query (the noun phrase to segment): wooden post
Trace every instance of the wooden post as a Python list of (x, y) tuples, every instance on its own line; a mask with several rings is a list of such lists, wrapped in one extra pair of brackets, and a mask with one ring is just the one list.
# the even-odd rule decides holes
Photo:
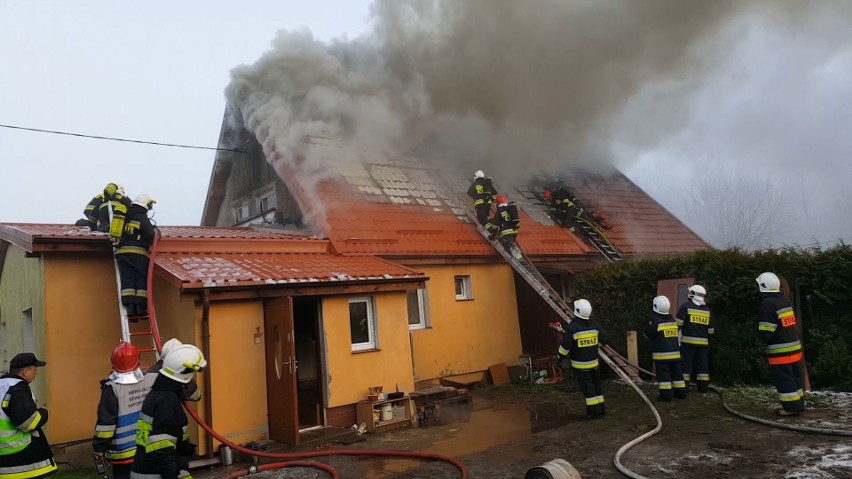
[(628, 362), (637, 366), (639, 365), (638, 356), (638, 338), (637, 331), (627, 331), (627, 356)]

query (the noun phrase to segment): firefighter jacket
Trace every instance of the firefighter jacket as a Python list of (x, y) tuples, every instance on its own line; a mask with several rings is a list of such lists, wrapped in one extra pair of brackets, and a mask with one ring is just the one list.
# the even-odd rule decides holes
[(705, 305), (697, 305), (691, 301), (686, 301), (679, 309), (675, 319), (682, 332), (681, 343), (696, 347), (709, 347), (709, 337), (714, 334), (714, 329), (712, 326), (710, 309)]
[(148, 211), (146, 208), (137, 204), (132, 204), (128, 210), (125, 222), (124, 229), (119, 247), (116, 250), (115, 254), (140, 254), (145, 256), (149, 256), (149, 250), (154, 238), (155, 232), (154, 228), (147, 215)]
[[(124, 211), (128, 211), (131, 206), (131, 199), (120, 194), (116, 193), (107, 200), (104, 196), (101, 203), (98, 207), (98, 231), (104, 232), (108, 232), (111, 224), (110, 209)], [(104, 195), (98, 195), (102, 197)]]
[(765, 342), (769, 365), (777, 365), (795, 363), (803, 358), (803, 351), (798, 322), (790, 302), (780, 293), (763, 293), (763, 298), (759, 305), (759, 328), (762, 338)]
[(86, 206), (83, 213), (89, 224), (90, 229), (94, 231), (98, 229), (100, 207), (104, 201), (104, 194), (99, 194), (93, 198)]
[(47, 439), (42, 430), (48, 419), (47, 409), (37, 407), (29, 383), (16, 375), (9, 374), (0, 378), (0, 399), (2, 403), (0, 409), (0, 479), (32, 479), (48, 475), (58, 470)]
[(183, 412), (181, 397), (184, 385), (162, 374), (158, 374), (152, 388), (144, 400), (137, 424), (136, 440), (137, 448), (130, 479), (170, 479), (191, 477), (188, 471), (188, 461), (194, 454), (195, 447), (189, 440), (187, 413)]
[(560, 212), (567, 212), (570, 208), (574, 206), (571, 196), (564, 188), (561, 187), (554, 191), (552, 196), (555, 209)]
[(681, 359), (678, 338), (678, 327), (676, 322), (670, 314), (661, 314), (654, 311), (650, 320), (644, 332), (644, 336), (648, 339), (652, 341), (652, 359), (655, 361), (678, 361)]
[(97, 420), (93, 440), (93, 447), (96, 452), (103, 452), (105, 457), (113, 463), (124, 464), (131, 463), (136, 452), (136, 431), (139, 414), (144, 399), (151, 388), (157, 375), (153, 374), (146, 374), (140, 382), (133, 384), (118, 384), (110, 380), (103, 381), (100, 400), (97, 412)]
[(564, 329), (563, 339), (558, 350), (559, 358), (569, 356), (574, 369), (586, 370), (598, 367), (598, 350), (599, 344), (606, 344), (606, 337), (598, 321), (576, 318)]
[(519, 228), (519, 219), (517, 205), (513, 202), (509, 202), (507, 205), (498, 207), (492, 220), (493, 223), (497, 228), (501, 236), (517, 235)]
[(497, 192), (493, 185), (493, 180), (489, 177), (484, 178), (476, 178), (467, 191), (467, 195), (474, 199), (474, 207), (485, 203), (490, 203)]

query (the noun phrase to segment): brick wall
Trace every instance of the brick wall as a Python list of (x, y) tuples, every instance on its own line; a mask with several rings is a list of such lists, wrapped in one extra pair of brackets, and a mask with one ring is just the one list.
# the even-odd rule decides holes
[(340, 427), (347, 428), (356, 423), (356, 411), (355, 404), (351, 404), (332, 408), (328, 408), (326, 416), (327, 420), (327, 426)]
[(671, 313), (672, 315), (676, 314), (679, 307), (687, 298), (687, 288), (695, 284), (694, 278), (681, 278), (681, 279), (659, 280), (657, 286), (657, 295), (661, 295), (665, 296), (669, 299), (671, 306)]

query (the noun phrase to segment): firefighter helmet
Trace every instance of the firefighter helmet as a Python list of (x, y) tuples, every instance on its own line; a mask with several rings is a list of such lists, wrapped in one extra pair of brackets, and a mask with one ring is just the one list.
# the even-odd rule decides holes
[(172, 351), (183, 344), (182, 342), (175, 338), (173, 338), (162, 344), (160, 353), (160, 357), (163, 358), (169, 354)]
[(574, 302), (574, 315), (580, 318), (585, 319), (589, 319), (590, 315), (592, 312), (592, 307), (589, 301), (585, 299), (579, 299)]
[(688, 299), (692, 300), (695, 304), (701, 306), (705, 304), (705, 298), (706, 292), (705, 288), (700, 285), (694, 285), (688, 288)]
[(117, 193), (123, 196), (125, 195), (125, 190), (122, 184), (116, 184), (116, 193)]
[(760, 292), (780, 292), (780, 280), (774, 273), (770, 272), (764, 272), (757, 277), (756, 280), (759, 286)]
[(506, 197), (502, 195), (498, 195), (496, 199), (497, 206), (504, 206), (508, 204), (507, 198)]
[(184, 384), (188, 383), (194, 376), (196, 372), (201, 372), (207, 364), (202, 353), (197, 347), (187, 344), (182, 344), (170, 352), (164, 358), (160, 374)]
[(141, 206), (149, 210), (153, 208), (153, 205), (157, 202), (147, 194), (143, 194), (136, 197), (132, 204), (135, 204)]
[(670, 303), (669, 299), (665, 296), (660, 296), (654, 297), (653, 302), (653, 310), (658, 313), (663, 314), (668, 314), (670, 310)]
[(484, 178), (484, 172), (481, 170), (477, 170), (474, 174), (474, 179)]
[(113, 350), (111, 357), (111, 362), (113, 370), (118, 373), (125, 373), (133, 371), (139, 367), (139, 350), (133, 345), (127, 342), (123, 342)]
[(552, 194), (550, 190), (544, 190), (543, 194), (542, 195), (544, 200), (549, 201), (552, 199)]
[(104, 195), (107, 199), (108, 198), (112, 197), (117, 192), (118, 192), (119, 187), (120, 186), (114, 183), (108, 183), (104, 188)]

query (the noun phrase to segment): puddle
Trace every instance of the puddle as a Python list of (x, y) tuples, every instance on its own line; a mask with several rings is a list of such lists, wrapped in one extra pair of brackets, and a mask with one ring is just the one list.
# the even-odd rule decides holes
[[(528, 436), (537, 432), (558, 427), (578, 419), (575, 410), (573, 414), (564, 407), (551, 404), (536, 404), (525, 403), (492, 404), (482, 403), (464, 406), (444, 406), (439, 413), (439, 425), (429, 424), (420, 427), (428, 430), (442, 428), (446, 433), (447, 437), (439, 439), (431, 446), (417, 452), (447, 455), (453, 457), (458, 457), (478, 452)], [(377, 461), (365, 478), (370, 479), (380, 479), (393, 474), (397, 474), (419, 465), (419, 461), (395, 460), (393, 461)]]

